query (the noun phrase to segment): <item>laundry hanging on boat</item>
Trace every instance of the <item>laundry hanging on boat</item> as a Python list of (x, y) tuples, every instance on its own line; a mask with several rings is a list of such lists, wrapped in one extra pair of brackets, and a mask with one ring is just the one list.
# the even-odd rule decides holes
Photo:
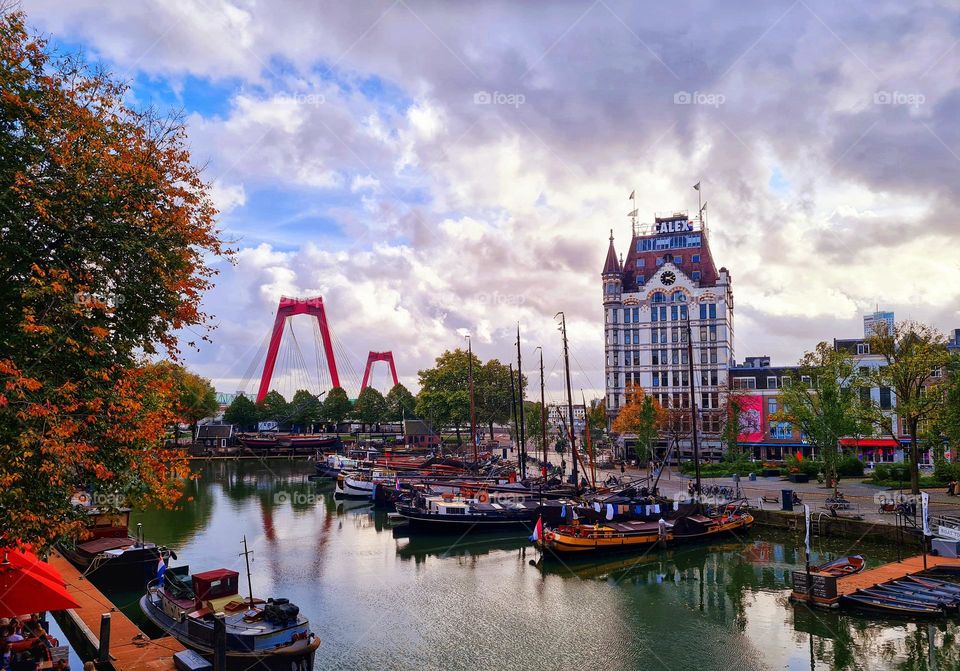
[(614, 506), (611, 504), (607, 504), (606, 513), (606, 518), (608, 521), (613, 520), (615, 512), (614, 511)]
[(593, 505), (594, 509), (597, 513), (601, 512), (601, 505), (599, 502), (595, 501)]

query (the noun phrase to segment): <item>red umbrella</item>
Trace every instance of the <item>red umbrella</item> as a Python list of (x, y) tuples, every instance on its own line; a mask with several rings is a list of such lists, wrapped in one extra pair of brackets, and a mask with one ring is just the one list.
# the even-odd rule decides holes
[(60, 610), (79, 607), (78, 603), (68, 594), (64, 585), (38, 571), (33, 571), (12, 563), (0, 564), (0, 617), (14, 617), (30, 613)]
[(0, 562), (8, 562), (14, 566), (23, 568), (31, 572), (38, 573), (45, 577), (62, 585), (65, 585), (65, 581), (58, 571), (51, 565), (43, 561), (29, 550), (21, 550), (5, 549), (0, 556)]

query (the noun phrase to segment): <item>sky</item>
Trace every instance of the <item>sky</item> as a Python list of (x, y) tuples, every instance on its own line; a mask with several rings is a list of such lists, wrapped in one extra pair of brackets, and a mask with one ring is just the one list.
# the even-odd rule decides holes
[[(549, 398), (559, 398), (563, 377), (557, 311), (567, 315), (574, 394), (603, 395), (603, 336), (600, 274), (611, 228), (620, 252), (628, 246), (631, 190), (644, 223), (660, 212), (697, 209), (697, 181), (707, 202), (713, 255), (734, 279), (736, 357), (771, 355), (775, 364), (791, 364), (821, 340), (862, 335), (862, 315), (878, 306), (946, 330), (960, 327), (960, 230), (954, 210), (960, 194), (960, 13), (955, 2), (612, 2), (306, 2), (302, 0), (175, 0), (132, 2), (24, 0), (29, 23), (61, 51), (80, 51), (131, 84), (131, 103), (184, 113), (193, 160), (204, 167), (225, 236), (238, 251), (235, 266), (221, 262), (217, 286), (203, 300), (217, 327), (210, 343), (185, 353), (185, 362), (224, 391), (255, 388), (279, 296), (324, 296), (344, 387), (355, 394), (368, 351), (393, 351), (401, 381), (416, 391), (417, 374), (445, 350), (464, 346), (467, 332), (480, 359), (515, 357), (516, 327), (520, 323), (524, 368), (536, 389), (535, 347), (543, 347)], [(327, 384), (310, 319), (298, 318), (281, 351), (276, 388), (289, 395), (297, 386)], [(373, 381), (381, 390), (389, 387), (385, 364), (376, 364)]]

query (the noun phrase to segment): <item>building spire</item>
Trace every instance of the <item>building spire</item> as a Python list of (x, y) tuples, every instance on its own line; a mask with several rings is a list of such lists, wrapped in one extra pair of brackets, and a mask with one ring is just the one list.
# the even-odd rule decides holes
[(618, 260), (614, 244), (613, 232), (611, 228), (608, 251), (602, 273), (603, 275), (612, 274), (617, 274), (621, 273), (621, 266)]

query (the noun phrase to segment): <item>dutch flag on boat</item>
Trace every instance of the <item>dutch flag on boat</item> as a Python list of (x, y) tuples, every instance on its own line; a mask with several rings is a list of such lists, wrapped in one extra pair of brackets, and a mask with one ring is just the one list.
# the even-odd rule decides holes
[(158, 560), (157, 574), (156, 577), (158, 581), (158, 586), (163, 588), (164, 582), (164, 575), (166, 571), (167, 567), (163, 560), (162, 555)]
[(536, 525), (534, 531), (529, 540), (533, 542), (536, 542), (542, 539), (543, 533), (543, 526), (542, 517), (543, 516), (539, 517)]

